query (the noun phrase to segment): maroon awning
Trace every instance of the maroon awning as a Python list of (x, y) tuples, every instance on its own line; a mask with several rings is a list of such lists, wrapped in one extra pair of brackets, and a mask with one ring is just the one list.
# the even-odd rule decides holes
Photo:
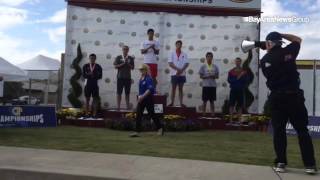
[(238, 8), (230, 8), (198, 6), (188, 6), (178, 5), (156, 4), (158, 5), (152, 4), (147, 4), (128, 2), (121, 2), (105, 0), (101, 1), (102, 0), (66, 0), (69, 5), (73, 5), (78, 6), (90, 8), (109, 9), (116, 10), (135, 11), (158, 12), (166, 12), (184, 14), (192, 14), (212, 16), (260, 16), (261, 12), (260, 9)]

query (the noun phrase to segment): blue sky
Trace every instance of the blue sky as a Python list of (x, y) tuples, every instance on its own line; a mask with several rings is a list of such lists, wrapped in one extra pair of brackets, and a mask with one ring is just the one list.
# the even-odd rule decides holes
[(62, 51), (64, 51), (65, 30), (66, 8), (66, 3), (62, 0), (0, 0), (0, 18), (2, 22), (0, 26), (0, 56), (13, 63), (18, 64), (35, 56), (38, 54), (43, 54), (55, 58), (59, 58)]
[[(0, 24), (0, 56), (10, 61), (11, 63), (18, 64), (35, 56), (40, 54), (59, 59), (61, 54), (64, 50), (65, 33), (66, 3), (64, 0), (0, 0), (0, 18), (2, 22)], [(284, 17), (288, 16), (305, 17), (309, 18), (311, 22), (305, 23), (298, 23), (294, 24), (282, 23), (266, 23), (262, 25), (261, 34), (263, 38), (269, 31), (275, 31), (299, 34), (304, 40), (303, 46), (301, 50), (300, 59), (320, 59), (319, 49), (320, 35), (319, 26), (320, 28), (320, 0), (262, 0), (262, 6), (263, 16), (268, 17), (279, 16)]]

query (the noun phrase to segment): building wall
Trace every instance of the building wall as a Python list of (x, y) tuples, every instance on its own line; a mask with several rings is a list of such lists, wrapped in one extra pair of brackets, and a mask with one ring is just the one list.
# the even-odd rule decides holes
[(316, 100), (316, 106), (315, 111), (316, 109), (316, 114), (314, 115), (319, 116), (320, 116), (320, 60), (318, 60), (316, 64), (317, 64), (316, 73), (316, 85), (315, 83), (316, 88), (316, 92), (315, 96)]
[[(158, 61), (159, 67), (159, 87), (158, 91), (162, 94), (169, 94), (170, 88), (170, 81), (169, 68), (167, 62), (170, 52), (175, 50), (175, 41), (180, 39), (184, 42), (183, 49), (189, 56), (190, 64), (187, 75), (187, 82), (185, 86), (185, 104), (189, 106), (195, 106), (198, 110), (201, 103), (201, 93), (200, 80), (198, 71), (204, 60), (206, 52), (210, 51), (214, 53), (214, 62), (220, 69), (220, 77), (218, 81), (217, 98), (217, 111), (220, 111), (224, 101), (229, 95), (229, 90), (227, 80), (227, 74), (230, 69), (234, 67), (233, 59), (240, 56), (243, 60), (247, 58), (247, 54), (242, 53), (240, 46), (242, 40), (248, 37), (253, 40), (259, 39), (259, 26), (255, 23), (245, 23), (241, 17), (187, 15), (168, 13), (157, 13), (107, 10), (80, 7), (68, 5), (66, 48), (63, 93), (63, 106), (70, 106), (67, 96), (71, 87), (69, 81), (74, 72), (70, 67), (73, 60), (76, 56), (78, 43), (80, 42), (84, 56), (80, 66), (88, 62), (88, 55), (92, 53), (97, 54), (97, 63), (101, 64), (103, 68), (103, 78), (99, 83), (103, 107), (115, 107), (116, 103), (116, 71), (113, 66), (113, 61), (116, 56), (121, 54), (121, 45), (125, 44), (131, 46), (130, 54), (136, 56), (136, 66), (139, 66), (143, 61), (143, 57), (140, 53), (140, 45), (147, 37), (146, 32), (150, 27), (155, 29), (157, 38), (161, 44), (161, 49)], [(255, 97), (258, 98), (258, 53), (254, 50), (251, 68), (255, 75), (254, 81), (250, 88)], [(139, 75), (139, 71), (135, 70), (132, 72), (134, 81), (132, 88), (131, 99), (135, 102), (135, 97), (138, 90), (137, 83)], [(258, 112), (258, 101), (256, 100), (250, 108), (251, 112)], [(81, 80), (82, 85), (85, 80)]]

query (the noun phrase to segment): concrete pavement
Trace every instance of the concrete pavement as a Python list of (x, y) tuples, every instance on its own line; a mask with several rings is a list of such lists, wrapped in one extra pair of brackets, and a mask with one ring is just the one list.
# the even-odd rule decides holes
[[(94, 153), (48, 150), (32, 149), (26, 148), (0, 147), (0, 180), (82, 180), (276, 180), (281, 179), (273, 171), (270, 167), (248, 165), (228, 163), (175, 159), (137, 156)], [(304, 174), (303, 170), (290, 169), (288, 173), (280, 175), (283, 180), (316, 180), (320, 179), (320, 175), (311, 176)]]

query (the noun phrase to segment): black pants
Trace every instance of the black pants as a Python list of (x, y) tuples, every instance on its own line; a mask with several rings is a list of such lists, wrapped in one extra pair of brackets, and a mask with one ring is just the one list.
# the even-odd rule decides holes
[(136, 125), (136, 132), (141, 132), (142, 130), (142, 121), (143, 113), (146, 107), (148, 114), (153, 120), (158, 130), (162, 128), (162, 124), (161, 124), (159, 119), (155, 113), (154, 110), (154, 106), (153, 97), (154, 96), (150, 95), (149, 96), (145, 98), (142, 102), (138, 103), (137, 108)]
[(243, 108), (244, 98), (244, 89), (231, 89), (230, 92), (229, 102), (229, 106), (235, 107), (234, 106), (236, 105), (241, 108)]
[(304, 95), (302, 90), (300, 90), (296, 92), (272, 92), (269, 97), (271, 108), (272, 121), (273, 131), (274, 129), (273, 137), (274, 147), (276, 155), (275, 163), (287, 163), (286, 149), (287, 148), (286, 125), (288, 121), (292, 124), (298, 135), (298, 137), (302, 158), (305, 166), (315, 166), (314, 149), (313, 144), (307, 128), (308, 122), (308, 113), (304, 103), (305, 100)]
[(99, 97), (99, 87), (97, 85), (93, 85), (87, 84), (89, 85), (86, 85), (84, 89), (84, 93), (86, 98), (90, 98), (92, 97), (94, 98)]

